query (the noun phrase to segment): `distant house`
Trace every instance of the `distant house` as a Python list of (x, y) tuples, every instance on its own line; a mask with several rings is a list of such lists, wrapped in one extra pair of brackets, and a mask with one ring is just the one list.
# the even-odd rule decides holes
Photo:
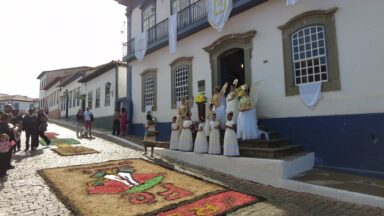
[(95, 118), (93, 125), (99, 128), (112, 129), (113, 115), (115, 108), (121, 108), (125, 106), (125, 101), (127, 85), (126, 78), (126, 64), (119, 61), (111, 61), (111, 62), (95, 67), (95, 70), (78, 80), (78, 82), (82, 84), (82, 99), (84, 102), (84, 108), (90, 108)]
[[(125, 106), (127, 86), (126, 77), (126, 64), (119, 61), (113, 61), (94, 67), (80, 67), (59, 70), (67, 73), (52, 73), (52, 71), (46, 71), (44, 75), (50, 78), (50, 82), (41, 81), (43, 84), (40, 94), (45, 96), (40, 99), (40, 106), (47, 110), (51, 118), (60, 119), (67, 119), (75, 122), (75, 116), (79, 109), (85, 110), (88, 106), (93, 113), (95, 118), (94, 126), (102, 128), (110, 129), (111, 125), (104, 122), (112, 122), (113, 113), (115, 108), (121, 108)], [(43, 74), (38, 76), (43, 80), (46, 79)]]
[[(191, 99), (200, 92), (205, 92), (210, 99), (214, 87), (238, 79), (240, 84), (251, 84), (258, 82), (257, 90), (258, 100), (256, 105), (259, 122), (269, 127), (294, 143), (301, 146), (307, 151), (316, 152), (316, 166), (384, 178), (384, 126), (383, 122), (384, 92), (382, 64), (384, 57), (383, 46), (384, 30), (382, 24), (384, 1), (369, 1), (353, 0), (344, 1), (324, 0), (305, 0), (295, 6), (287, 6), (286, 0), (234, 0), (231, 15), (221, 32), (216, 31), (207, 21), (207, 6), (205, 0), (115, 0), (126, 7), (128, 39), (124, 59), (128, 64), (127, 77), (129, 113), (132, 127), (129, 133), (140, 135), (144, 132), (142, 124), (145, 120), (145, 107), (149, 105), (153, 107), (153, 113), (159, 122), (158, 129), (166, 138), (170, 133), (170, 119), (178, 113), (176, 105), (181, 96)], [(307, 108), (300, 99), (299, 88), (319, 82), (321, 86), (321, 100), (314, 109)], [(168, 16), (177, 12), (177, 50), (175, 54), (169, 54), (168, 43)], [(148, 34), (148, 48), (143, 61), (137, 61), (135, 55), (135, 38), (145, 30)], [(191, 116), (196, 121), (197, 111), (195, 105)], [(226, 1), (214, 1), (219, 5)]]
[(39, 74), (37, 78), (40, 80), (39, 99), (39, 103), (38, 107), (47, 111), (48, 111), (50, 117), (55, 118), (59, 118), (59, 102), (61, 94), (61, 90), (58, 85), (66, 78), (76, 73), (90, 69), (92, 67), (82, 66), (81, 67), (77, 67), (58, 69), (56, 70), (44, 71)]
[(38, 101), (38, 99), (36, 98), (32, 98), (24, 96), (18, 95), (14, 95), (0, 94), (0, 111), (4, 110), (5, 105), (7, 104), (11, 104), (14, 108), (14, 109), (18, 109), (20, 112), (24, 112), (29, 111), (27, 110), (31, 108), (33, 109)]

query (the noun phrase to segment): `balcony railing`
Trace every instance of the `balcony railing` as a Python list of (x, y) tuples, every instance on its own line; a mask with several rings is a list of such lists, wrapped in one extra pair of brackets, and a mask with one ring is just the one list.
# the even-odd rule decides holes
[[(179, 31), (185, 29), (193, 23), (198, 21), (206, 17), (207, 17), (207, 12), (206, 5), (204, 0), (200, 0), (196, 2), (178, 12), (177, 17), (177, 26)], [(148, 34), (148, 50), (155, 44), (160, 41), (166, 40), (168, 37), (168, 18), (158, 23), (152, 27), (147, 30)], [(133, 55), (135, 51), (134, 38), (123, 44), (123, 57)]]
[[(187, 31), (194, 24), (200, 22), (198, 25), (200, 25), (203, 19), (207, 20), (207, 8), (205, 0), (200, 0), (179, 11), (177, 15), (177, 20), (178, 36), (182, 32)], [(168, 19), (166, 19), (152, 27), (148, 29), (148, 45), (147, 49), (149, 50), (153, 48), (160, 44), (162, 45), (166, 45), (168, 37)], [(135, 51), (134, 38), (125, 43), (123, 47), (126, 51), (123, 51), (123, 55), (126, 54), (123, 58), (132, 59)], [(233, 4), (234, 8), (242, 6), (241, 0), (233, 0)], [(249, 0), (248, 2), (254, 1), (257, 2), (263, 2), (268, 0)], [(207, 23), (205, 20), (205, 24)]]

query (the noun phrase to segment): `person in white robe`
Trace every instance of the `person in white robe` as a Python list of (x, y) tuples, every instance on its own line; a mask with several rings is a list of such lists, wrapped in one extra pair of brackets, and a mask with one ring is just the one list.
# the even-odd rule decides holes
[(210, 123), (210, 129), (209, 144), (208, 153), (211, 154), (217, 154), (215, 155), (221, 154), (220, 135), (220, 131), (221, 127), (219, 121), (216, 120), (216, 114), (213, 114), (213, 116)]
[(171, 150), (177, 150), (178, 148), (180, 132), (179, 129), (179, 124), (177, 122), (177, 118), (175, 115), (172, 119), (171, 130), (170, 147)]
[(197, 129), (197, 133), (194, 148), (194, 152), (197, 153), (207, 153), (208, 151), (208, 143), (205, 135), (204, 128), (205, 124), (204, 119), (201, 119)]
[(192, 122), (189, 114), (186, 114), (185, 119), (183, 123), (183, 127), (181, 132), (178, 147), (178, 149), (182, 151), (192, 151), (193, 149), (193, 142), (192, 131), (192, 127), (194, 127), (193, 122)]
[(234, 120), (233, 119), (233, 113), (231, 112), (230, 111), (227, 115), (227, 119), (225, 132), (224, 139), (224, 146), (223, 144), (224, 153), (222, 153), (226, 156), (238, 156), (240, 155), (236, 132), (235, 133), (236, 125), (236, 124)]

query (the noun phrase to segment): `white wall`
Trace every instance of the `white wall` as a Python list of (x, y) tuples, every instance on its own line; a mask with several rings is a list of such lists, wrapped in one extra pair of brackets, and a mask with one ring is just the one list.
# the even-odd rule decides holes
[[(114, 109), (114, 105), (116, 93), (116, 84), (115, 80), (116, 74), (115, 68), (114, 68), (106, 72), (99, 76), (91, 80), (86, 83), (85, 92), (87, 96), (86, 101), (86, 108), (88, 105), (88, 92), (90, 91), (94, 92), (92, 94), (93, 99), (92, 102), (92, 108), (91, 110), (95, 118), (100, 117), (110, 116), (113, 115)], [(108, 82), (112, 83), (111, 84), (111, 90), (112, 92), (110, 100), (111, 102), (109, 106), (105, 106), (105, 84)], [(95, 108), (96, 96), (96, 89), (100, 87), (100, 106), (99, 108)]]
[[(57, 83), (45, 91), (45, 92), (47, 99), (47, 104), (49, 111), (51, 111), (59, 109), (60, 101), (60, 94), (58, 84), (59, 86), (60, 82), (57, 82)], [(59, 92), (59, 98), (57, 98), (57, 92)], [(53, 99), (53, 97), (56, 97), (56, 99)], [(50, 100), (54, 100), (51, 102), (50, 104)], [(50, 96), (51, 95), (53, 96)]]
[[(81, 89), (82, 84), (78, 82), (82, 77), (78, 77), (78, 78), (74, 80), (64, 87), (62, 87), (60, 94), (60, 96), (63, 96), (67, 89), (69, 95), (72, 90), (72, 99), (71, 106), (68, 105), (68, 116), (71, 116), (76, 115), (76, 114), (81, 107), (81, 100), (80, 100), (78, 105), (77, 106), (77, 101), (75, 101), (75, 107), (73, 104), (73, 98), (75, 90), (77, 91), (77, 90), (80, 86), (80, 91)], [(65, 117), (66, 113), (66, 107), (64, 107), (64, 110), (61, 110), (61, 114), (60, 115), (61, 117)], [(68, 104), (71, 98), (68, 95)], [(64, 97), (64, 104), (66, 101), (66, 97)]]
[(118, 66), (118, 98), (123, 98), (127, 96), (127, 68), (122, 66)]
[[(207, 96), (211, 97), (211, 73), (208, 54), (202, 48), (209, 45), (221, 36), (233, 33), (241, 33), (253, 30), (258, 31), (253, 40), (253, 49), (251, 62), (252, 74), (252, 81), (261, 81), (258, 87), (258, 102), (257, 107), (259, 117), (288, 117), (351, 114), (382, 112), (384, 105), (384, 86), (382, 82), (384, 78), (381, 62), (384, 57), (382, 38), (384, 38), (384, 29), (381, 22), (382, 18), (381, 12), (384, 5), (383, 0), (372, 0), (362, 6), (361, 1), (357, 0), (307, 0), (297, 5), (286, 7), (286, 1), (278, 0), (271, 0), (265, 3), (230, 18), (222, 32), (218, 32), (212, 28), (205, 29), (178, 42), (176, 55), (168, 55), (168, 46), (147, 55), (141, 63), (132, 62), (132, 82), (134, 109), (134, 123), (142, 122), (144, 115), (141, 111), (141, 78), (140, 73), (149, 68), (157, 68), (157, 75), (158, 111), (153, 114), (161, 121), (170, 121), (172, 115), (176, 115), (176, 109), (171, 111), (171, 80), (169, 63), (178, 57), (187, 56), (193, 56), (192, 64), (193, 70), (193, 95), (197, 95), (197, 81), (205, 79), (206, 83)], [(314, 110), (310, 110), (301, 103), (298, 96), (285, 97), (283, 54), (281, 32), (278, 28), (296, 15), (313, 10), (326, 10), (334, 7), (340, 8), (335, 15), (340, 69), (341, 91), (323, 92), (322, 99)], [(133, 18), (133, 26), (141, 24), (141, 16), (139, 20)], [(269, 63), (262, 63), (265, 59)]]

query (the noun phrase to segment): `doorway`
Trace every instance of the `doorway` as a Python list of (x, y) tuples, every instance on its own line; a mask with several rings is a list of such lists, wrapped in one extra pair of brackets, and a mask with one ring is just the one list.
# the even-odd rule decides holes
[[(245, 81), (244, 56), (244, 50), (240, 48), (236, 48), (225, 51), (223, 54), (222, 53), (219, 57), (219, 76), (218, 78), (220, 86), (223, 86), (227, 81), (229, 86), (230, 85), (231, 85), (235, 79), (238, 79), (238, 86), (244, 85)], [(229, 88), (227, 88), (227, 91), (229, 91)]]

